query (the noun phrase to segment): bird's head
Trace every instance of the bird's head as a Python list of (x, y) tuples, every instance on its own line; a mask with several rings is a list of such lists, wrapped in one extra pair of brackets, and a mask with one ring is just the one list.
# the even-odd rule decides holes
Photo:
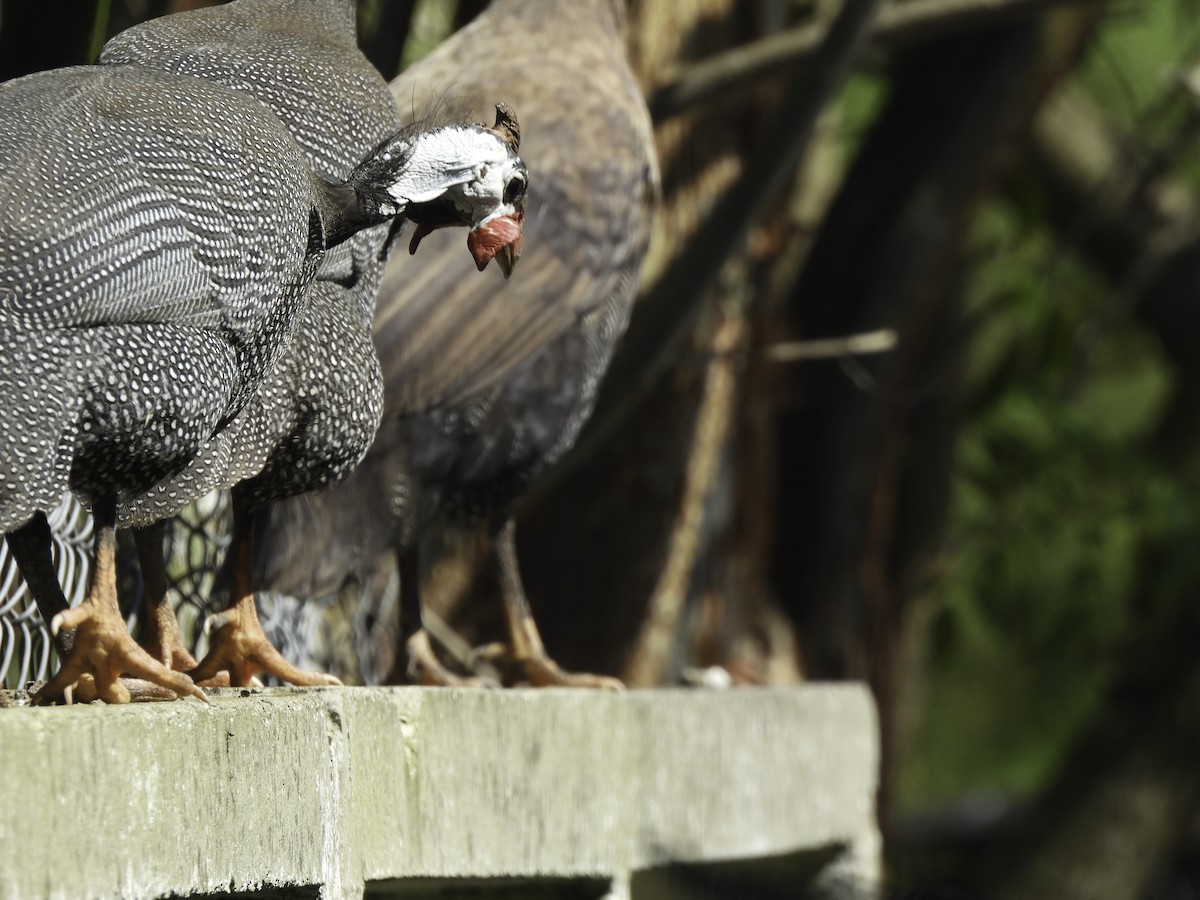
[(422, 238), (440, 227), (469, 226), (468, 247), (480, 271), (495, 257), (507, 279), (519, 257), (528, 181), (527, 169), (519, 154), (519, 128), (515, 114), (506, 104), (497, 104), (494, 126), (455, 124), (413, 134), (400, 134), (384, 142), (350, 177), (360, 193), (374, 193), (386, 213), (403, 215), (417, 226), (409, 248), (414, 254)]

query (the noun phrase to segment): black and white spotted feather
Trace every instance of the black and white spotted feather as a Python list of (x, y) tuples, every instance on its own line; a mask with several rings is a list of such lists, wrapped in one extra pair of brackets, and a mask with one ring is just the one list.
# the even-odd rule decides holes
[(0, 305), (0, 389), (13, 405), (0, 424), (0, 528), (11, 531), (40, 510), (54, 509), (68, 487), (85, 496), (105, 493), (131, 499), (182, 466), (246, 404), (293, 335), (298, 312), (325, 250), (321, 221), (316, 209), (321, 187), (289, 133), (263, 105), (218, 85), (130, 68), (82, 67), (32, 75), (0, 87)]
[[(281, 358), (237, 420), (205, 446), (188, 468), (121, 510), (123, 522), (141, 523), (172, 514), (203, 493), (253, 479), (247, 486), (261, 503), (338, 481), (361, 458), (375, 432), (382, 407), (382, 381), (369, 327), (384, 263), (388, 224), (362, 231), (328, 253), (317, 276), (288, 353)], [(401, 128), (385, 83), (357, 48), (353, 0), (240, 0), (229, 4), (151, 21), (122, 33), (106, 45), (99, 62), (156, 69), (216, 82), (256, 98), (279, 116), (318, 173), (340, 181), (383, 140)]]
[(378, 420), (380, 377), (367, 330), (388, 226), (360, 229), (415, 208), (458, 184), (485, 159), (493, 163), (491, 181), (455, 209), (466, 223), (491, 212), (507, 171), (523, 171), (523, 163), (499, 136), (476, 125), (433, 134), (394, 133), (397, 124), (383, 84), (355, 49), (353, 0), (240, 0), (222, 8), (157, 20), (110, 41), (99, 66), (45, 73), (0, 86), (0, 193), (12, 201), (0, 214), (0, 389), (14, 399), (14, 414), (0, 426), (0, 528), (9, 531), (57, 505), (65, 491), (120, 500), (122, 524), (145, 524), (169, 515), (213, 487), (241, 482), (257, 502), (315, 487), (343, 475), (362, 453)]

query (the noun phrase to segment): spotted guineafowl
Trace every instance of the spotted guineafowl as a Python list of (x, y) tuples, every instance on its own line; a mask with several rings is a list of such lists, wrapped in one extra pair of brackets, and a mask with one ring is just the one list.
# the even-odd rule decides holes
[[(64, 665), (35, 698), (53, 700), (89, 674), (100, 697), (114, 702), (129, 699), (118, 675), (132, 673), (175, 691), (202, 696), (190, 678), (161, 665), (132, 642), (117, 611), (113, 560), (117, 506), (135, 499), (183, 468), (248, 405), (288, 346), (313, 296), (309, 289), (327, 251), (363, 229), (407, 214), (416, 221), (484, 223), (500, 208), (508, 181), (524, 167), (503, 134), (477, 127), (452, 126), (427, 132), (396, 134), (380, 144), (341, 182), (321, 177), (274, 112), (247, 94), (200, 78), (113, 64), (40, 73), (0, 86), (0, 316), (0, 387), (15, 409), (0, 422), (0, 528), (58, 642)], [(68, 488), (89, 502), (97, 525), (92, 578), (82, 606), (68, 610), (55, 578), (45, 514)]]
[[(204, 679), (228, 669), (233, 684), (243, 684), (260, 671), (299, 684), (337, 682), (327, 676), (308, 674), (285, 661), (261, 632), (249, 582), (252, 511), (264, 503), (336, 483), (361, 459), (376, 431), (382, 407), (382, 381), (369, 330), (389, 240), (389, 227), (382, 225), (359, 233), (327, 254), (311, 289), (313, 296), (290, 345), (235, 422), (206, 446), (188, 468), (121, 510), (121, 522), (156, 522), (137, 533), (150, 610), (143, 642), (160, 661)], [(356, 46), (353, 0), (238, 0), (230, 4), (162, 18), (126, 31), (105, 46), (100, 63), (143, 66), (202, 78), (250, 93), (278, 114), (318, 172), (341, 179), (374, 145), (400, 127), (386, 84)], [(163, 519), (186, 501), (215, 488), (233, 486), (234, 532), (232, 547), (235, 604), (208, 623), (214, 647), (199, 668), (183, 644), (174, 615), (165, 597), (165, 577), (151, 570), (163, 566)], [(508, 249), (498, 257), (506, 274), (512, 268)]]
[(440, 519), (484, 520), (495, 532), (514, 654), (532, 683), (612, 686), (611, 679), (565, 674), (545, 654), (520, 588), (510, 516), (529, 485), (572, 445), (591, 409), (602, 374), (630, 313), (659, 191), (650, 118), (623, 51), (624, 9), (620, 0), (495, 0), (483, 14), (391, 84), (403, 110), (438, 102), (458, 114), (478, 115), (494, 91), (519, 107), (527, 134), (522, 151), (537, 173), (538, 189), (529, 202), (521, 276), (503, 284), (469, 280), (446, 241), (427, 248), (416, 266), (396, 257), (388, 265), (376, 310), (375, 333), (385, 377), (385, 413), (378, 437), (360, 467), (338, 488), (271, 508), (257, 562), (260, 585), (300, 597), (329, 595), (351, 576), (368, 585), (382, 552), (398, 550), (403, 626), (411, 675), (432, 682), (454, 681), (433, 656), (421, 624), (417, 588), (419, 547), (430, 525)]

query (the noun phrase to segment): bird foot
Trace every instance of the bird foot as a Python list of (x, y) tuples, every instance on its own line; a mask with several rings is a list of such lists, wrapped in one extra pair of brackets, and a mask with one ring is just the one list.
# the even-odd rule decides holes
[(73, 646), (58, 672), (32, 696), (33, 704), (44, 704), (62, 700), (70, 702), (69, 694), (73, 693), (76, 700), (101, 699), (111, 703), (127, 703), (134, 699), (128, 683), (121, 678), (122, 673), (132, 675), (165, 691), (160, 699), (170, 699), (190, 695), (207, 702), (207, 697), (188, 675), (167, 668), (134, 642), (119, 615), (106, 604), (85, 601), (81, 606), (56, 614), (51, 623), (51, 632), (56, 636), (64, 629), (75, 629)]
[(474, 671), (484, 667), (494, 667), (498, 664), (503, 664), (511, 661), (511, 654), (509, 646), (501, 642), (494, 642), (474, 647), (466, 656), (465, 663), (469, 670)]
[[(142, 679), (130, 677), (121, 677), (120, 682), (130, 694), (129, 703), (173, 701), (176, 697), (175, 693), (152, 682)], [(83, 675), (75, 686), (74, 690), (66, 692), (72, 696), (64, 700), (68, 705), (73, 702), (91, 702), (99, 699), (94, 679), (89, 675)], [(199, 687), (210, 686), (206, 684)]]
[(548, 654), (533, 652), (519, 658), (505, 643), (492, 643), (475, 649), (470, 656), (471, 667), (480, 662), (493, 665), (502, 664), (506, 669), (518, 671), (525, 682), (534, 687), (560, 687), (622, 691), (626, 688), (618, 678), (588, 673), (575, 673), (564, 671)]
[(405, 642), (408, 659), (407, 676), (412, 683), (430, 686), (479, 688), (499, 688), (499, 682), (490, 678), (478, 676), (461, 676), (453, 673), (440, 662), (434, 652), (427, 632), (422, 628), (410, 636)]
[(210, 636), (210, 650), (203, 660), (188, 673), (199, 683), (216, 683), (222, 675), (227, 675), (229, 685), (234, 687), (261, 686), (261, 682), (255, 676), (261, 673), (269, 674), (291, 684), (302, 686), (339, 686), (343, 683), (334, 676), (302, 670), (285, 659), (268, 640), (254, 611), (251, 597), (222, 612), (209, 617), (205, 624), (205, 633)]
[[(184, 645), (177, 631), (173, 635), (169, 632), (160, 632), (144, 635), (140, 644), (151, 656), (169, 668), (179, 672), (188, 673), (198, 669), (198, 661)], [(207, 688), (230, 687), (230, 677), (227, 671), (222, 670), (212, 677), (201, 680), (193, 679), (198, 686)], [(135, 695), (132, 702), (140, 702)]]
[(617, 691), (625, 691), (625, 685), (618, 678), (596, 674), (567, 672), (548, 656), (535, 656), (522, 659), (514, 659), (514, 665), (523, 672), (529, 683), (535, 687), (561, 687)]

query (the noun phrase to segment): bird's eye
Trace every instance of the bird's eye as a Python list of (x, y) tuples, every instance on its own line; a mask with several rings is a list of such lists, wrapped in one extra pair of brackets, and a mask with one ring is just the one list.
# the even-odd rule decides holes
[(526, 187), (526, 180), (521, 176), (514, 176), (506, 186), (504, 194), (504, 203), (511, 204), (517, 202), (524, 196)]

